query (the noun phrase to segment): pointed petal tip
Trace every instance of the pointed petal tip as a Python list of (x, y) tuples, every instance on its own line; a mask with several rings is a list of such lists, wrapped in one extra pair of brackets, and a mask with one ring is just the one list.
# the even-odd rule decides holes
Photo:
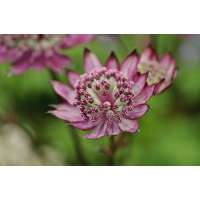
[(143, 54), (149, 54), (150, 57), (155, 56), (158, 60), (158, 56), (155, 49), (152, 45), (153, 44), (149, 44), (146, 48), (145, 47), (142, 53)]
[(136, 49), (134, 49), (128, 56), (128, 57), (131, 56), (138, 56), (139, 55)]
[(117, 58), (117, 57), (114, 51), (111, 51), (110, 56), (110, 58)]
[(105, 66), (109, 69), (120, 70), (120, 64), (118, 59), (114, 51), (111, 51), (111, 52), (105, 64)]
[(110, 59), (115, 59), (119, 65), (119, 61), (117, 55), (114, 51), (111, 51), (110, 55)]
[(111, 51), (110, 56), (109, 54), (108, 61), (107, 62), (112, 59), (116, 60), (118, 63), (118, 59), (116, 53), (113, 51)]
[(85, 55), (91, 52), (89, 48), (84, 48), (84, 55)]
[(170, 52), (168, 52), (164, 55), (167, 56), (171, 59), (173, 59), (172, 53)]
[(127, 59), (132, 57), (133, 58), (139, 59), (140, 56), (137, 50), (135, 48), (134, 50), (130, 52), (126, 58)]
[(134, 51), (131, 51), (125, 59), (124, 61), (130, 58), (134, 58), (134, 57), (138, 59), (139, 57), (139, 55), (136, 49), (132, 50)]
[(84, 65), (85, 71), (86, 73), (90, 73), (92, 70), (97, 69), (102, 67), (102, 66), (99, 60), (96, 55), (89, 50), (90, 49), (85, 48), (84, 51)]
[(46, 114), (49, 114), (54, 115), (54, 110), (53, 110), (46, 111)]
[(155, 48), (154, 48), (152, 43), (149, 43), (145, 49), (148, 49), (154, 52), (155, 52)]
[(58, 86), (60, 82), (55, 80), (51, 80), (50, 82), (52, 85), (54, 89)]
[(146, 49), (147, 48), (153, 49), (153, 46), (151, 42), (147, 45)]
[[(55, 104), (51, 104), (47, 106), (51, 108), (56, 108), (58, 106)], [(47, 112), (49, 112), (48, 110)]]
[(135, 74), (137, 73), (137, 66), (139, 61), (139, 57), (140, 58), (138, 53), (137, 53), (136, 49), (132, 51), (124, 60), (121, 65), (121, 69), (122, 73), (130, 79), (132, 79)]

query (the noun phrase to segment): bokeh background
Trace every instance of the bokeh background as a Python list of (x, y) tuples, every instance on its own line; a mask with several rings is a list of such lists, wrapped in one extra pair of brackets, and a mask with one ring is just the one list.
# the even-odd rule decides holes
[[(129, 144), (118, 151), (115, 157), (115, 165), (200, 165), (200, 35), (96, 35), (92, 41), (86, 44), (77, 46), (64, 52), (71, 57), (73, 62), (71, 66), (75, 71), (83, 72), (83, 48), (87, 47), (94, 52), (100, 59), (104, 63), (110, 52), (114, 50), (121, 61), (129, 53), (136, 48), (140, 53), (150, 42), (161, 55), (169, 51), (176, 59), (179, 70), (177, 78), (171, 88), (158, 96), (152, 98), (150, 102), (151, 109), (144, 117), (140, 119), (140, 132), (137, 134), (126, 134)], [(96, 140), (88, 140), (83, 137), (84, 132), (77, 130), (78, 134), (74, 134), (71, 128), (65, 123), (47, 113), (50, 108), (49, 105), (61, 102), (53, 90), (50, 83), (51, 79), (51, 74), (46, 69), (39, 71), (31, 69), (20, 75), (12, 76), (8, 76), (10, 65), (5, 63), (0, 65), (0, 165), (107, 165), (107, 158), (101, 150), (109, 143), (108, 138), (104, 138)], [(68, 81), (64, 73), (57, 77), (64, 82)]]

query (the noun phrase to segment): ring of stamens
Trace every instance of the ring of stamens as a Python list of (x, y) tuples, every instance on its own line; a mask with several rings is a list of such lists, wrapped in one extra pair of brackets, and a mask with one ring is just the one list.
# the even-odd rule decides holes
[(113, 120), (119, 122), (123, 116), (126, 118), (126, 113), (134, 108), (133, 107), (132, 102), (134, 98), (134, 92), (133, 87), (134, 83), (122, 75), (119, 71), (109, 70), (102, 68), (101, 70), (95, 71), (89, 74), (85, 74), (81, 76), (81, 79), (78, 84), (76, 88), (76, 101), (73, 105), (79, 107), (82, 115), (85, 120), (90, 120), (95, 121), (99, 119), (99, 118), (106, 119), (106, 122), (109, 123), (113, 121)]

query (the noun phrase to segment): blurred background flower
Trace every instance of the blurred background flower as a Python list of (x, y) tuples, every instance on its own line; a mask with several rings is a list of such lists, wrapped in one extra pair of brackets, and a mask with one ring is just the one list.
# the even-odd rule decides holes
[(11, 124), (6, 124), (1, 127), (0, 132), (0, 165), (62, 165), (64, 164), (64, 160), (61, 156), (56, 150), (52, 148), (47, 145), (43, 145), (37, 148), (35, 148), (32, 142), (30, 137), (23, 129), (16, 125), (9, 123)]
[[(76, 72), (83, 73), (83, 62), (82, 58), (84, 48), (87, 47), (99, 57), (101, 63), (105, 63), (108, 56), (113, 49), (121, 62), (127, 54), (135, 48), (141, 53), (149, 42), (162, 57), (168, 51), (174, 56), (180, 71), (172, 87), (165, 92), (150, 100), (150, 107), (152, 107), (147, 116), (140, 120), (141, 129), (139, 134), (133, 135), (127, 135), (128, 145), (117, 152), (115, 159), (115, 165), (200, 165), (200, 136), (199, 132), (200, 126), (200, 81), (199, 77), (200, 71), (200, 61), (198, 58), (198, 39), (199, 35), (179, 36), (181, 35), (96, 35), (95, 38), (86, 44), (78, 45), (72, 48), (64, 49), (63, 53), (71, 58), (72, 63), (71, 65)], [(72, 138), (71, 130), (66, 123), (46, 113), (50, 108), (46, 105), (57, 104), (61, 101), (56, 96), (50, 84), (50, 76), (46, 69), (39, 72), (31, 68), (25, 73), (16, 76), (6, 77), (10, 68), (9, 64), (5, 63), (0, 65), (0, 89), (1, 93), (0, 104), (0, 126), (3, 127), (7, 124), (13, 123), (22, 128), (31, 141), (27, 146), (33, 146), (40, 158), (42, 153), (37, 151), (41, 145), (48, 146), (59, 154), (64, 161), (64, 165), (83, 165), (79, 158), (77, 157)], [(83, 131), (78, 131), (79, 143), (82, 147), (88, 165), (103, 165), (107, 164), (107, 159), (101, 149), (108, 145), (108, 138), (105, 137), (98, 140), (88, 140), (83, 137)], [(67, 82), (66, 78), (66, 74), (58, 74), (59, 81)], [(187, 57), (192, 54), (195, 58), (195, 62)], [(191, 45), (196, 53), (191, 53)], [(2, 151), (7, 151), (7, 147)]]
[(32, 67), (36, 69), (41, 69), (47, 67), (55, 72), (62, 72), (64, 67), (70, 64), (70, 58), (66, 55), (63, 54), (62, 50), (68, 48), (72, 47), (79, 44), (85, 43), (91, 40), (93, 36), (91, 35), (76, 35), (78, 34), (70, 35), (62, 35), (40, 34), (22, 34), (16, 35), (0, 35), (0, 62), (7, 62), (11, 63), (12, 67), (11, 73), (18, 74), (22, 73), (29, 68)]

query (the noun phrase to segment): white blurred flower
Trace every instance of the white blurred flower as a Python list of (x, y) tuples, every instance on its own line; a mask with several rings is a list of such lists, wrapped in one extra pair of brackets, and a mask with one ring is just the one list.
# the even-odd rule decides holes
[(55, 150), (50, 147), (46, 146), (42, 146), (38, 152), (34, 151), (33, 145), (31, 139), (19, 126), (12, 124), (5, 124), (7, 125), (3, 125), (0, 129), (0, 165), (64, 165), (64, 161), (59, 154)]

